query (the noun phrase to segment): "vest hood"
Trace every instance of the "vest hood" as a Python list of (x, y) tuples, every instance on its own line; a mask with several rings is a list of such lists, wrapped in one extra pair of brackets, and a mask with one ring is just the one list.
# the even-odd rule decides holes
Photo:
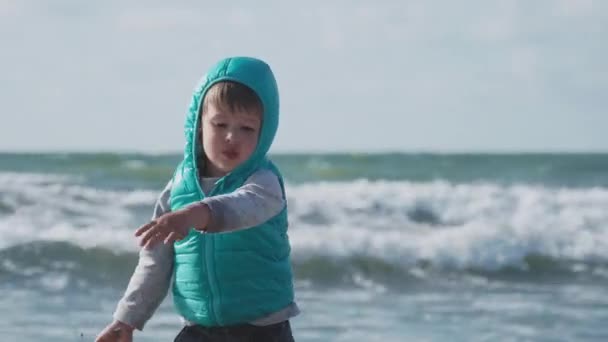
[(219, 181), (225, 183), (241, 183), (266, 161), (266, 156), (271, 146), (277, 131), (279, 118), (279, 97), (277, 84), (273, 73), (269, 66), (264, 61), (250, 57), (232, 57), (221, 60), (210, 68), (202, 78), (194, 91), (185, 124), (185, 130), (186, 144), (184, 154), (184, 161), (190, 161), (198, 169), (203, 165), (196, 165), (198, 150), (204, 148), (197, 144), (199, 121), (199, 114), (205, 94), (211, 86), (222, 81), (232, 81), (245, 85), (254, 91), (261, 101), (263, 109), (263, 119), (257, 146), (250, 158)]

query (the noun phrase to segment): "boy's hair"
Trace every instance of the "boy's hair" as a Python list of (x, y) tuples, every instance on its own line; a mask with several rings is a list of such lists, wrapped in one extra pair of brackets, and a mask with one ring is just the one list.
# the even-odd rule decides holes
[(262, 103), (256, 93), (248, 87), (239, 83), (230, 81), (223, 81), (215, 84), (209, 88), (204, 98), (201, 110), (201, 114), (207, 110), (209, 104), (212, 104), (218, 108), (232, 112), (236, 112), (236, 111), (254, 114), (262, 117), (263, 109)]

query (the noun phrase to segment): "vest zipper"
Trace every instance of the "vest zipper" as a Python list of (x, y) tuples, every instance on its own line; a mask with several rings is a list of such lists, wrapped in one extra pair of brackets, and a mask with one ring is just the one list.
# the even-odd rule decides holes
[(210, 299), (210, 307), (209, 307), (211, 315), (214, 318), (215, 322), (221, 325), (221, 321), (219, 315), (219, 295), (218, 290), (217, 283), (214, 278), (215, 272), (215, 266), (212, 261), (213, 255), (214, 241), (212, 235), (206, 235), (205, 238), (205, 260), (207, 271), (209, 286), (211, 294)]
[[(210, 317), (221, 326), (221, 321), (218, 313), (219, 311), (219, 300), (217, 283), (214, 281), (215, 269), (212, 261), (210, 261), (213, 256), (213, 249), (214, 245), (213, 236), (203, 232), (203, 238), (205, 245), (205, 260), (204, 260), (207, 270), (207, 280), (209, 284), (210, 294), (210, 303), (209, 307)], [(210, 191), (208, 196), (205, 194), (200, 184), (197, 173), (195, 178), (195, 182), (200, 193), (206, 197), (211, 196), (214, 192), (215, 188)]]

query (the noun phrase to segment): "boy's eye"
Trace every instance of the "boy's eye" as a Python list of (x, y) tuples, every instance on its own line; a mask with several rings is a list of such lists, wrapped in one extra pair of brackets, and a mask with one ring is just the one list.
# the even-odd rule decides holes
[(242, 126), (241, 129), (246, 132), (253, 132), (256, 130), (252, 127), (246, 126)]
[(227, 124), (222, 122), (217, 122), (213, 123), (213, 125), (219, 128), (223, 128), (227, 127)]

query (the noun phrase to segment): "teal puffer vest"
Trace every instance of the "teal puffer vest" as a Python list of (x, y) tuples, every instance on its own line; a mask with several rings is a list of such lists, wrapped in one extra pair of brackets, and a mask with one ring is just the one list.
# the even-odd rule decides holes
[[(184, 158), (175, 171), (170, 201), (172, 210), (176, 210), (206, 197), (231, 192), (240, 187), (251, 174), (260, 169), (268, 169), (278, 177), (284, 194), (283, 180), (279, 170), (265, 157), (275, 136), (278, 125), (279, 102), (277, 86), (274, 76), (267, 64), (257, 59), (245, 57), (235, 57), (222, 60), (210, 69), (194, 91), (185, 126), (186, 142)], [(205, 326), (225, 326), (248, 322), (277, 311), (289, 305), (294, 299), (290, 256), (290, 246), (287, 234), (287, 211), (285, 207), (279, 214), (259, 226), (233, 232), (209, 234), (193, 230), (182, 240), (175, 243), (173, 297), (177, 312), (189, 321)], [(230, 173), (219, 180), (211, 193), (206, 194), (201, 190), (196, 169), (204, 167), (197, 164), (198, 145), (197, 138), (198, 115), (205, 93), (213, 84), (226, 80), (239, 82), (254, 90), (261, 100), (264, 110), (263, 122), (257, 147), (249, 159)]]

